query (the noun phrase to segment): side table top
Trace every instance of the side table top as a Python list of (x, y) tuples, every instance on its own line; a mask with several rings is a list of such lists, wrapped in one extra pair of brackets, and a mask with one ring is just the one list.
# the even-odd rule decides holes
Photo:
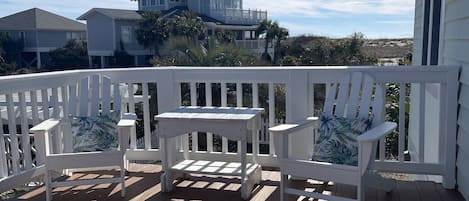
[(190, 106), (186, 107), (180, 107), (177, 109), (167, 112), (155, 116), (155, 120), (174, 119), (188, 119), (211, 120), (239, 120), (244, 121), (249, 120), (261, 114), (265, 110), (262, 108), (245, 108), (223, 107), (205, 107)]

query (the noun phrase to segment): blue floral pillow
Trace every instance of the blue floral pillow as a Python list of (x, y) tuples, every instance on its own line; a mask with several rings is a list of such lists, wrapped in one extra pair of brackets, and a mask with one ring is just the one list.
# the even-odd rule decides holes
[(357, 166), (358, 162), (358, 143), (356, 139), (358, 135), (362, 134), (370, 128), (372, 124), (372, 118), (366, 119), (352, 119), (321, 113), (319, 119), (319, 123), (318, 132), (319, 136), (315, 144), (313, 152), (312, 160), (337, 164)]
[(72, 131), (73, 152), (77, 152), (107, 151), (110, 150), (117, 149), (118, 145), (118, 137), (117, 124), (120, 118), (120, 111), (114, 111), (114, 112), (104, 115), (93, 117), (70, 117)]

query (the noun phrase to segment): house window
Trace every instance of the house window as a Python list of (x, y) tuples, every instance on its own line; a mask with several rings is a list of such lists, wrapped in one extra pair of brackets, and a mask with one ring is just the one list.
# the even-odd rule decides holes
[(121, 29), (121, 40), (122, 42), (128, 44), (126, 43), (131, 43), (132, 39), (132, 27), (130, 26), (122, 26)]
[(165, 5), (165, 0), (159, 0), (159, 4), (161, 5)]
[(152, 6), (156, 5), (156, 1), (154, 0), (150, 0), (150, 5)]

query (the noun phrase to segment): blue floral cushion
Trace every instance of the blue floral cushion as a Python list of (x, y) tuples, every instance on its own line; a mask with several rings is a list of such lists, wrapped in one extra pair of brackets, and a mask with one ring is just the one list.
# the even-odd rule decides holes
[(118, 137), (117, 124), (120, 118), (120, 111), (114, 111), (114, 112), (104, 115), (93, 117), (70, 117), (72, 131), (73, 151), (77, 152), (108, 151), (109, 150), (117, 149), (118, 145)]
[(370, 128), (372, 124), (372, 118), (364, 119), (352, 119), (321, 113), (319, 119), (319, 123), (318, 132), (319, 136), (316, 141), (313, 152), (312, 160), (337, 164), (357, 166), (358, 162), (358, 143), (356, 139), (358, 135), (362, 134)]

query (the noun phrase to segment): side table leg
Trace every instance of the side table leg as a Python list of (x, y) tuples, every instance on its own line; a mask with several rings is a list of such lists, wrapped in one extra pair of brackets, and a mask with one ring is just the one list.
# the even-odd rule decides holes
[(168, 143), (169, 139), (167, 138), (162, 138), (161, 149), (163, 151), (162, 156), (162, 169), (164, 172), (161, 176), (160, 178), (162, 191), (165, 192), (170, 192), (172, 189), (172, 178), (169, 166), (169, 159), (170, 161), (168, 154)]
[(249, 199), (250, 195), (250, 191), (248, 183), (249, 183), (249, 179), (247, 173), (247, 161), (246, 157), (247, 153), (247, 145), (246, 138), (248, 136), (249, 132), (249, 130), (246, 131), (246, 136), (242, 141), (241, 139), (241, 155), (240, 153), (241, 161), (241, 195), (242, 199), (247, 200)]

